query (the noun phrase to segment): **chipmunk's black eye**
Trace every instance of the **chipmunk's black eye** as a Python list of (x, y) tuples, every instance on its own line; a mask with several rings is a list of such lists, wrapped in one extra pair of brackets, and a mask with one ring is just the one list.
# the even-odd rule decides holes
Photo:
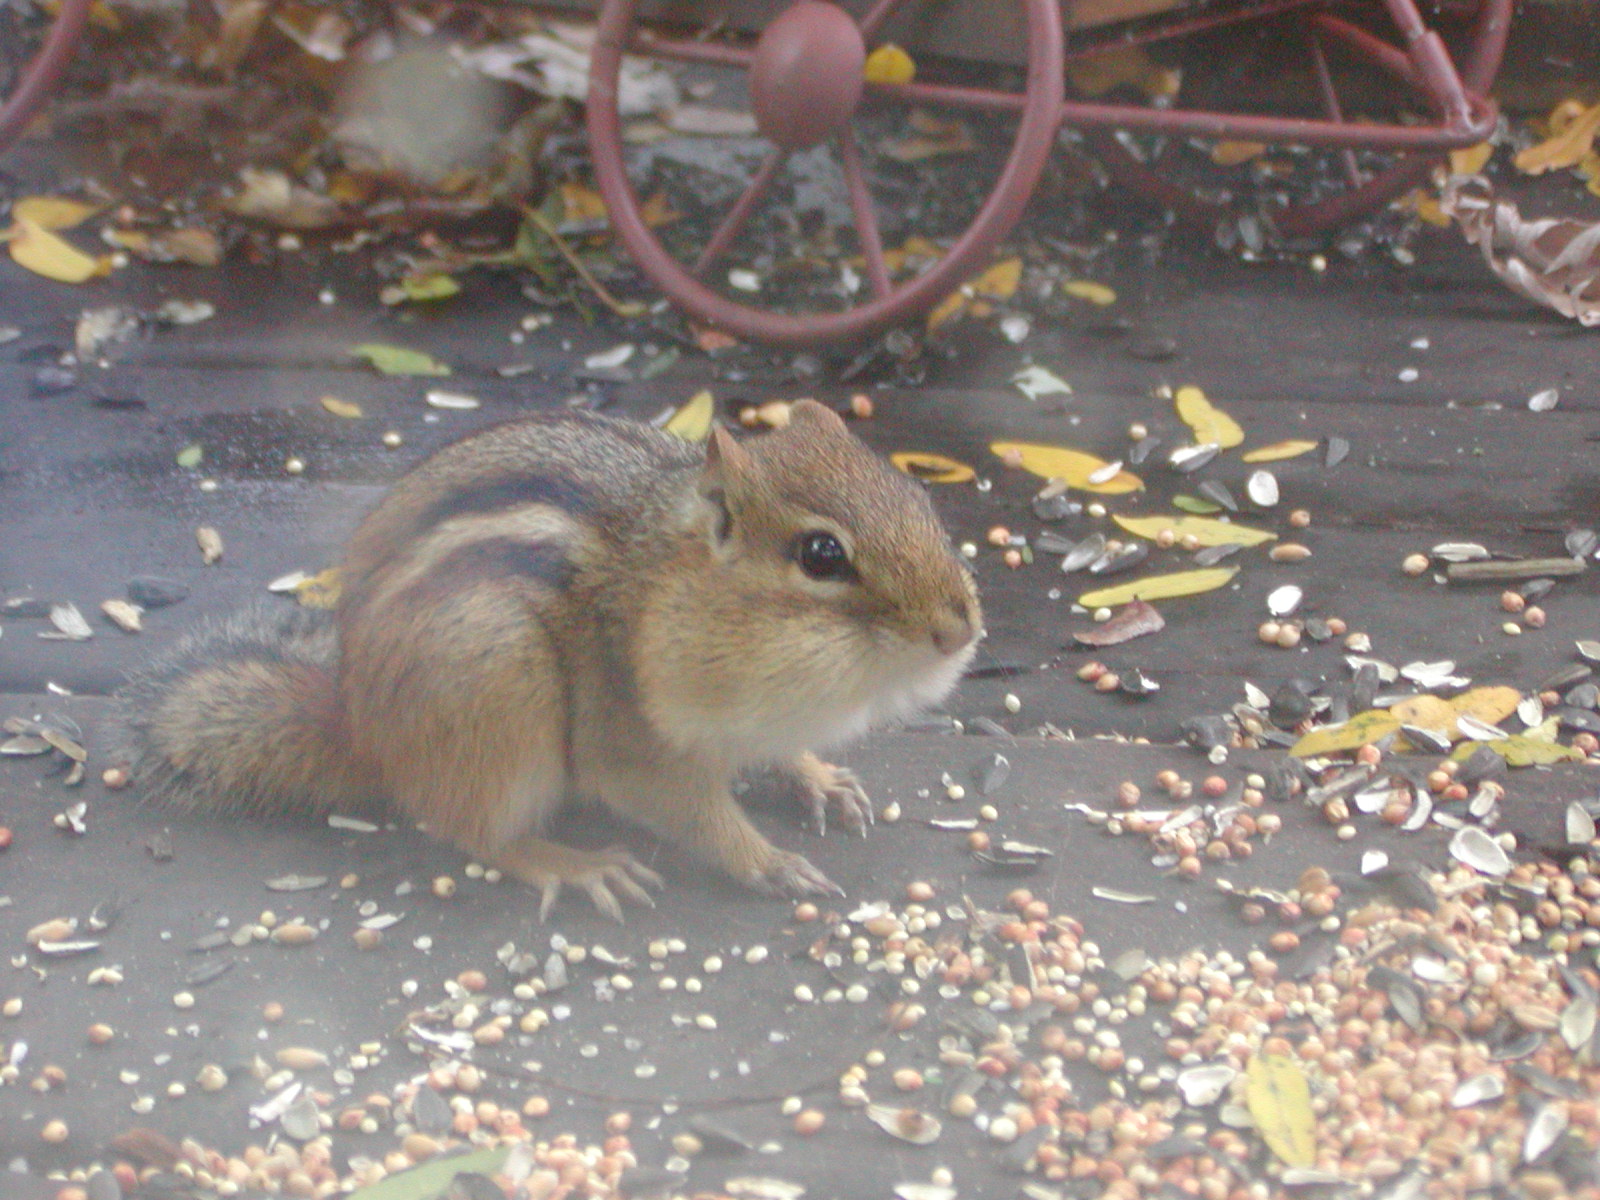
[(843, 545), (834, 534), (824, 531), (815, 531), (800, 535), (796, 541), (794, 555), (802, 570), (810, 577), (820, 580), (848, 581), (856, 578), (856, 572)]

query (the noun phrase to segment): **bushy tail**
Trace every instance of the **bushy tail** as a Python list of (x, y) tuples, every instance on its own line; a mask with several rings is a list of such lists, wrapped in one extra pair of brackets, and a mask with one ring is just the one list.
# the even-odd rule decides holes
[(144, 796), (157, 803), (210, 811), (242, 811), (257, 814), (316, 813), (364, 807), (376, 797), (376, 781), (354, 761), (342, 732), (337, 695), (337, 643), (332, 615), (326, 611), (257, 607), (196, 632), (134, 678), (119, 694), (125, 744), (120, 755)]

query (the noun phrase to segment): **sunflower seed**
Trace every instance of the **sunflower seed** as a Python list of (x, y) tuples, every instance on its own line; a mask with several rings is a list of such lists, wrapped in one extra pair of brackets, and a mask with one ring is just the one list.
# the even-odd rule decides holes
[(1569, 1116), (1566, 1102), (1551, 1099), (1540, 1107), (1529, 1122), (1523, 1144), (1523, 1162), (1532, 1162), (1538, 1159), (1558, 1141), (1567, 1128)]
[(290, 874), (266, 881), (267, 890), (278, 892), (291, 892), (311, 890), (324, 886), (328, 880), (328, 876)]
[(174, 579), (163, 579), (153, 574), (135, 574), (123, 591), (128, 595), (128, 601), (144, 608), (166, 608), (189, 598), (189, 584), (182, 584)]
[(1204, 497), (1220, 505), (1231, 512), (1239, 512), (1238, 503), (1229, 489), (1219, 481), (1208, 480), (1200, 483), (1196, 490)]
[(1229, 1086), (1238, 1075), (1238, 1069), (1224, 1063), (1213, 1063), (1189, 1068), (1180, 1072), (1176, 1078), (1175, 1083), (1186, 1104), (1192, 1107), (1203, 1107), (1216, 1103), (1226, 1092)]
[(1241, 544), (1231, 542), (1203, 548), (1196, 552), (1193, 560), (1197, 566), (1206, 567), (1212, 566), (1237, 553), (1243, 548)]
[(1455, 1088), (1450, 1101), (1452, 1107), (1462, 1108), (1501, 1098), (1506, 1093), (1504, 1078), (1498, 1074), (1490, 1072), (1483, 1072), (1464, 1080)]
[(1114, 551), (1108, 548), (1093, 562), (1087, 567), (1089, 574), (1104, 576), (1118, 573), (1132, 568), (1145, 560), (1149, 553), (1149, 544), (1141, 540), (1125, 544)]
[(213, 565), (223, 557), (224, 553), (223, 539), (216, 529), (210, 526), (198, 526), (194, 532), (204, 565)]
[(1466, 826), (1456, 831), (1449, 844), (1450, 854), (1455, 858), (1483, 874), (1494, 876), (1503, 876), (1509, 873), (1512, 864), (1504, 849), (1488, 834), (1475, 826)]
[(1449, 563), (1455, 563), (1484, 560), (1488, 559), (1490, 555), (1486, 547), (1475, 543), (1447, 542), (1434, 545), (1430, 552), (1431, 556)]
[(481, 402), (476, 396), (444, 390), (430, 390), (425, 394), (426, 403), (432, 407), (446, 410), (463, 411), (474, 410), (481, 407)]
[(1450, 738), (1435, 730), (1413, 725), (1403, 724), (1399, 729), (1407, 741), (1419, 749), (1436, 754), (1449, 754), (1451, 747)]
[(1153, 895), (1129, 892), (1118, 889), (1097, 886), (1092, 889), (1092, 895), (1096, 898), (1120, 904), (1139, 905), (1153, 903), (1158, 899)]
[(1454, 675), (1456, 664), (1453, 660), (1440, 660), (1433, 662), (1414, 661), (1399, 668), (1400, 676), (1411, 681), (1420, 687), (1429, 690), (1445, 687), (1466, 687), (1471, 681), (1468, 677)]
[(1562, 1038), (1573, 1052), (1581, 1050), (1594, 1035), (1597, 1023), (1597, 1012), (1595, 1000), (1590, 997), (1579, 997), (1572, 1000), (1563, 1011), (1558, 1028)]
[(1191, 445), (1178, 448), (1169, 457), (1168, 461), (1171, 468), (1181, 474), (1189, 474), (1203, 467), (1215, 459), (1221, 448), (1215, 443), (1206, 443), (1198, 445)]
[(1581, 802), (1573, 801), (1567, 805), (1565, 816), (1565, 831), (1567, 844), (1575, 846), (1587, 846), (1596, 839), (1596, 819)]
[(143, 609), (139, 606), (124, 600), (109, 599), (101, 603), (101, 611), (111, 622), (128, 634), (142, 632), (142, 617)]
[(1097, 532), (1090, 535), (1075, 545), (1065, 556), (1060, 569), (1065, 573), (1072, 573), (1084, 568), (1101, 557), (1105, 549), (1106, 539), (1103, 533)]
[(1282, 617), (1290, 615), (1298, 609), (1303, 599), (1303, 590), (1294, 584), (1279, 586), (1267, 596), (1267, 607), (1270, 614), (1275, 617)]
[(869, 1104), (866, 1111), (869, 1119), (880, 1128), (895, 1137), (912, 1144), (921, 1145), (930, 1144), (938, 1139), (942, 1131), (941, 1123), (935, 1117), (912, 1108), (897, 1108), (891, 1105)]
[[(77, 641), (87, 640), (93, 637), (93, 631), (79, 609), (72, 602), (62, 602), (51, 606), (48, 618), (61, 638)], [(40, 636), (52, 636), (46, 634)]]
[(279, 1119), (279, 1127), (290, 1137), (300, 1141), (307, 1141), (317, 1136), (320, 1132), (319, 1108), (310, 1093), (299, 1097), (285, 1108)]
[(975, 769), (974, 774), (980, 795), (988, 796), (999, 790), (1009, 778), (1011, 773), (1011, 762), (1003, 755), (996, 752), (988, 762)]
[(1564, 546), (1568, 554), (1575, 558), (1581, 559), (1589, 557), (1600, 547), (1600, 535), (1593, 529), (1582, 528), (1569, 531), (1564, 538)]
[(1252, 502), (1259, 507), (1268, 508), (1275, 506), (1280, 498), (1279, 486), (1276, 477), (1269, 471), (1259, 468), (1249, 476), (1246, 485), (1246, 490)]

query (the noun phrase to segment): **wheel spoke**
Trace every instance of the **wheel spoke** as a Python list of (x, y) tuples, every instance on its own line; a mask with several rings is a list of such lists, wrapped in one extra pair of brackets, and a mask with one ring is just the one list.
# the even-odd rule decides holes
[[(1345, 119), (1326, 56), (1321, 35), (1313, 27), (1308, 35), (1318, 88), (1325, 115), (1332, 121), (1341, 122)], [(1353, 148), (1345, 147), (1338, 152), (1349, 184), (1353, 187), (1359, 187), (1362, 182), (1361, 172)]]
[(787, 151), (775, 147), (715, 231), (693, 266), (692, 273), (698, 277), (703, 277), (721, 256), (746, 225), (788, 157)]
[(860, 246), (865, 258), (868, 277), (875, 295), (881, 297), (888, 295), (891, 289), (883, 247), (876, 220), (872, 198), (853, 131), (847, 128), (838, 135), (838, 143), (844, 177)]
[(900, 84), (868, 84), (868, 90), (872, 95), (893, 98), (909, 103), (923, 103), (975, 109), (985, 111), (1017, 113), (1023, 111), (1027, 97), (1021, 93), (958, 85), (913, 82)]
[(648, 30), (642, 30), (629, 39), (628, 48), (630, 53), (678, 61), (748, 68), (754, 52), (744, 46), (680, 38), (660, 37), (650, 34)]
[(887, 19), (902, 0), (875, 0), (872, 6), (858, 22), (863, 40), (870, 45)]

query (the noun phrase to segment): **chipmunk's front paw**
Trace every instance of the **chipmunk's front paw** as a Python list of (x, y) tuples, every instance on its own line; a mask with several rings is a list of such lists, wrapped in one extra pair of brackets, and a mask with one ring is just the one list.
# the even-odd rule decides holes
[(815, 894), (844, 896), (844, 891), (801, 855), (769, 847), (769, 853), (763, 864), (744, 880), (756, 890), (770, 895), (790, 897)]
[(664, 882), (657, 873), (639, 862), (624, 848), (614, 847), (599, 851), (579, 850), (538, 839), (529, 839), (494, 857), (510, 872), (541, 891), (539, 919), (545, 922), (565, 884), (584, 890), (600, 912), (621, 924), (625, 919), (618, 894), (643, 906), (654, 907), (654, 900), (641, 884), (659, 888)]
[(825, 834), (829, 806), (835, 807), (844, 826), (864, 835), (867, 826), (875, 822), (872, 805), (857, 776), (850, 770), (824, 761), (809, 752), (800, 756), (793, 765), (793, 773), (802, 791), (802, 798), (820, 836)]

